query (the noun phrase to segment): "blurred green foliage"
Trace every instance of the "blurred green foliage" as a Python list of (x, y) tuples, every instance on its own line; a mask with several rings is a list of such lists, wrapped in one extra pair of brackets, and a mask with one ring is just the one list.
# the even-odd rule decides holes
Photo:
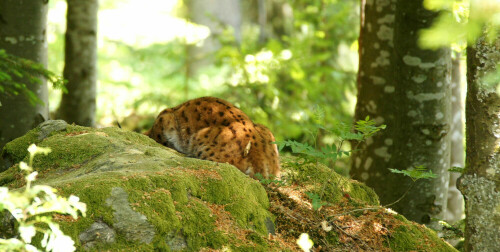
[(500, 1), (494, 0), (425, 0), (424, 4), (427, 9), (441, 12), (439, 16), (430, 29), (423, 30), (420, 43), (423, 47), (430, 48), (436, 48), (442, 46), (447, 46), (453, 44), (461, 44), (462, 48), (467, 44), (472, 44), (486, 31), (486, 37), (491, 41), (497, 38), (498, 33), (500, 29)]
[[(179, 104), (189, 99), (201, 96), (216, 96), (236, 104), (255, 121), (269, 127), (278, 139), (314, 140), (307, 135), (307, 129), (314, 129), (313, 115), (317, 106), (324, 108), (324, 125), (329, 128), (337, 121), (351, 123), (354, 104), (357, 63), (357, 41), (359, 21), (359, 4), (355, 1), (320, 0), (316, 1), (296, 0), (274, 0), (273, 2), (292, 11), (283, 17), (282, 23), (291, 24), (289, 28), (270, 32), (271, 36), (264, 42), (259, 41), (259, 26), (256, 20), (243, 23), (241, 44), (236, 42), (230, 29), (217, 36), (221, 46), (216, 53), (215, 62), (200, 70), (198, 76), (191, 76), (187, 73), (188, 59), (188, 47), (197, 46), (199, 42), (188, 37), (203, 32), (183, 17), (172, 16), (176, 13), (185, 13), (182, 1), (150, 1), (148, 5), (136, 0), (101, 1), (99, 17), (98, 86), (98, 120), (101, 125), (113, 124), (131, 114), (149, 116), (151, 121), (161, 109)], [(50, 46), (49, 69), (57, 72), (62, 71), (63, 60), (65, 0), (50, 1), (49, 21), (51, 25), (49, 37)], [(148, 44), (128, 37), (145, 31), (154, 38)], [(60, 94), (52, 91), (50, 108), (54, 110), (57, 106)], [(131, 19), (128, 13), (132, 13), (137, 18)]]
[[(465, 51), (466, 45), (471, 45), (484, 36), (484, 42), (492, 43), (500, 38), (500, 1), (496, 0), (425, 0), (424, 4), (429, 9), (439, 11), (440, 15), (430, 28), (421, 31), (420, 45), (425, 48), (433, 49), (438, 47), (451, 45), (457, 51)], [(496, 70), (487, 73), (482, 79), (482, 83), (493, 89), (500, 95), (500, 62), (497, 62)]]
[(270, 39), (263, 45), (258, 44), (258, 33), (256, 27), (248, 27), (243, 32), (242, 44), (238, 45), (228, 37), (221, 37), (223, 46), (218, 54), (221, 64), (228, 64), (231, 68), (230, 75), (226, 82), (228, 87), (222, 96), (237, 104), (255, 120), (269, 126), (278, 139), (286, 138), (301, 139), (307, 138), (307, 129), (313, 129), (315, 108), (320, 107), (324, 110), (324, 125), (329, 128), (339, 121), (350, 123), (352, 119), (353, 98), (355, 91), (355, 73), (357, 69), (357, 60), (354, 46), (357, 41), (359, 20), (357, 2), (324, 0), (318, 1), (290, 0), (281, 2), (292, 10), (291, 20), (279, 23), (292, 23), (293, 27), (289, 32)]

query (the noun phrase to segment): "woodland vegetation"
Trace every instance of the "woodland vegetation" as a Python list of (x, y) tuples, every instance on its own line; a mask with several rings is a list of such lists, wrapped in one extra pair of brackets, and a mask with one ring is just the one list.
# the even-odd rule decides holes
[[(267, 126), (276, 137), (281, 156), (295, 156), (307, 163), (322, 163), (334, 172), (359, 181), (374, 189), (382, 206), (389, 207), (407, 218), (435, 230), (461, 251), (496, 251), (500, 246), (500, 67), (500, 2), (496, 0), (363, 0), (359, 1), (333, 0), (213, 0), (146, 0), (68, 0), (34, 1), (0, 0), (0, 149), (46, 120), (58, 118), (77, 125), (99, 128), (117, 126), (130, 131), (143, 132), (150, 128), (156, 116), (162, 109), (175, 106), (189, 99), (204, 96), (215, 96), (233, 103), (256, 122)], [(314, 210), (321, 208), (326, 197), (321, 192), (308, 195)], [(14, 164), (2, 159), (0, 173)], [(0, 201), (0, 209), (8, 209)]]

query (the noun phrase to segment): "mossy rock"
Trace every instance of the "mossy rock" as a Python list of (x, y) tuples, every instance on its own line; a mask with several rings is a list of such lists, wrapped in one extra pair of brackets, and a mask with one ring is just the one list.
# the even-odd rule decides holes
[[(87, 206), (87, 215), (76, 220), (62, 216), (55, 216), (65, 233), (71, 236), (79, 250), (87, 249), (99, 251), (196, 251), (203, 250), (268, 251), (299, 250), (294, 241), (301, 232), (308, 232), (319, 247), (324, 240), (323, 249), (338, 251), (359, 249), (359, 240), (346, 241), (342, 232), (334, 230), (326, 234), (319, 224), (329, 216), (326, 210), (315, 212), (308, 206), (286, 202), (293, 200), (282, 191), (309, 192), (319, 195), (328, 204), (324, 206), (340, 211), (344, 208), (378, 206), (378, 198), (374, 192), (363, 184), (338, 175), (325, 166), (299, 164), (296, 159), (285, 157), (281, 160), (284, 177), (288, 179), (288, 184), (280, 188), (265, 187), (258, 181), (250, 178), (231, 165), (189, 158), (158, 144), (146, 136), (116, 128), (97, 129), (66, 124), (60, 121), (49, 121), (7, 144), (2, 152), (2, 157), (8, 165), (28, 160), (27, 148), (32, 143), (53, 149), (49, 156), (37, 155), (33, 165), (39, 173), (36, 183), (49, 185), (56, 188), (62, 196), (77, 195)], [(398, 215), (394, 216), (380, 212), (355, 215), (349, 215), (347, 219), (367, 223), (368, 219), (387, 223), (388, 234), (384, 241), (372, 246), (368, 241), (375, 238), (367, 236), (366, 243), (375, 251), (425, 250), (429, 248), (438, 248), (442, 251), (454, 251), (451, 247), (438, 238), (433, 231), (409, 221)], [(16, 164), (0, 174), (0, 186), (7, 186), (14, 189), (24, 186), (24, 181)], [(278, 195), (285, 195), (286, 200), (280, 199)], [(277, 236), (268, 235), (276, 230)]]
[[(53, 151), (48, 155), (36, 155), (33, 166), (40, 173), (35, 183), (49, 185), (56, 188), (60, 194), (67, 196), (71, 194), (77, 195), (81, 201), (87, 204), (87, 216), (76, 221), (63, 221), (68, 218), (57, 218), (64, 232), (72, 237), (79, 248), (83, 247), (98, 250), (110, 250), (151, 251), (155, 249), (164, 250), (182, 250), (197, 251), (203, 248), (220, 249), (224, 247), (243, 248), (250, 246), (262, 251), (279, 247), (266, 239), (269, 230), (273, 229), (273, 218), (268, 210), (269, 204), (265, 190), (258, 181), (249, 178), (233, 166), (184, 157), (173, 150), (163, 147), (146, 136), (116, 128), (97, 129), (66, 124), (64, 128), (55, 130), (44, 137), (40, 137), (40, 126), (6, 145), (1, 156), (13, 163), (28, 159), (26, 150), (32, 142), (42, 147), (50, 147)], [(0, 175), (0, 186), (19, 188), (25, 184), (16, 164)], [(248, 232), (262, 239), (246, 239)], [(95, 233), (100, 232), (113, 236), (105, 239)]]
[(282, 169), (284, 176), (291, 182), (300, 185), (307, 192), (317, 194), (324, 201), (331, 204), (337, 204), (346, 197), (361, 205), (379, 205), (379, 198), (373, 190), (361, 182), (347, 178), (335, 172), (331, 169), (320, 163), (315, 164), (309, 163), (303, 164), (299, 158), (291, 156), (285, 156), (281, 158)]

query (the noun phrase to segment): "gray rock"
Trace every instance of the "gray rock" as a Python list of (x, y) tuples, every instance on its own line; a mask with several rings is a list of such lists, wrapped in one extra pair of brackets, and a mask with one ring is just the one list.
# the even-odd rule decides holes
[(137, 241), (149, 244), (153, 240), (155, 233), (154, 227), (150, 224), (145, 216), (133, 210), (130, 206), (127, 193), (122, 187), (114, 187), (111, 192), (111, 196), (106, 200), (106, 204), (112, 208), (114, 212), (114, 222), (113, 226), (118, 232), (123, 233), (126, 239)]
[(42, 140), (48, 137), (52, 132), (57, 131), (65, 130), (67, 128), (68, 124), (63, 120), (49, 120), (37, 125), (41, 129), (40, 130), (38, 134), (38, 140)]
[(94, 248), (97, 244), (113, 243), (115, 242), (116, 232), (104, 222), (99, 221), (94, 223), (86, 230), (79, 235), (79, 238), (82, 245), (86, 250)]
[(169, 233), (166, 239), (166, 241), (169, 247), (172, 251), (180, 251), (186, 248), (187, 248), (187, 244), (185, 236), (180, 232), (179, 231), (175, 232), (174, 231)]
[(17, 233), (16, 222), (15, 218), (12, 215), (8, 210), (4, 209), (3, 211), (0, 211), (0, 238), (5, 239), (16, 237)]
[(265, 222), (265, 224), (269, 235), (270, 234), (274, 235), (276, 234), (275, 230), (275, 226), (273, 222), (270, 217), (266, 217)]

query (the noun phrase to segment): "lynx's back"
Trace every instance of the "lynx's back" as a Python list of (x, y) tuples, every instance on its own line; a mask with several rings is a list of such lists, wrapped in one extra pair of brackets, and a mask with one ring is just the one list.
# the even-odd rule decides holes
[(144, 133), (159, 143), (192, 157), (223, 163), (228, 163), (233, 165), (243, 172), (253, 177), (257, 172), (267, 179), (270, 175), (279, 176), (280, 170), (278, 151), (276, 145), (271, 143), (276, 141), (269, 129), (262, 125), (253, 123), (248, 116), (229, 102), (213, 97), (203, 97), (188, 101), (173, 108), (163, 110), (156, 119), (152, 129)]

